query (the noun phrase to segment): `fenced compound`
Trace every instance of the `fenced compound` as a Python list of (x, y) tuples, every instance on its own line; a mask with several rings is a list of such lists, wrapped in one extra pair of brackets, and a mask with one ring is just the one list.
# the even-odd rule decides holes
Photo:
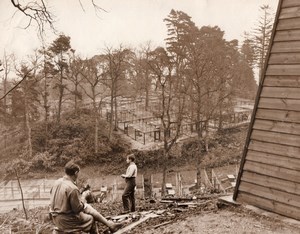
[[(26, 208), (29, 209), (39, 206), (49, 206), (49, 198), (50, 190), (55, 180), (40, 179), (42, 180), (27, 180), (21, 181), (21, 185), (23, 194), (24, 203)], [(22, 202), (22, 197), (20, 188), (16, 180), (11, 180), (7, 182), (2, 182), (0, 185), (0, 198), (1, 212), (5, 212), (9, 211), (13, 209), (23, 209)]]
[[(54, 183), (55, 179), (37, 179), (35, 180), (22, 180), (21, 183), (23, 193), (25, 208), (29, 209), (40, 206), (44, 207), (49, 205), (50, 194), (50, 190)], [(125, 186), (125, 181), (119, 176), (106, 176), (102, 178), (94, 178), (87, 181), (90, 185), (93, 192), (96, 193), (102, 191), (104, 187), (105, 189), (106, 196), (103, 202), (108, 202), (121, 201), (121, 197)], [(1, 212), (7, 212), (16, 209), (23, 209), (21, 193), (18, 183), (15, 179), (10, 181), (0, 183), (0, 198)], [(166, 182), (173, 185), (176, 196), (188, 196), (190, 193), (189, 188), (195, 185), (196, 179), (196, 171), (184, 171), (180, 172), (168, 172), (166, 178)], [(160, 198), (161, 194), (162, 173), (158, 173), (150, 175), (150, 180), (142, 175), (138, 175), (137, 180), (136, 199), (145, 199), (145, 186), (149, 186), (153, 197)], [(214, 181), (221, 181), (225, 175), (222, 175), (216, 170), (216, 179), (208, 179), (212, 184), (217, 183)], [(208, 183), (205, 175), (205, 170), (202, 170), (202, 184), (205, 185)], [(226, 174), (228, 173), (232, 174), (235, 169), (233, 166)]]
[[(156, 97), (151, 99), (151, 103), (146, 111), (144, 102), (146, 101), (141, 98), (137, 99), (138, 100), (127, 98), (120, 98), (119, 103), (119, 107), (117, 113), (117, 124), (119, 129), (130, 138), (144, 145), (151, 143), (162, 141), (164, 134), (171, 136), (176, 133), (176, 118), (174, 113), (171, 113), (171, 120), (175, 126), (168, 131), (164, 133), (161, 121), (154, 113), (157, 112), (157, 106), (158, 98)], [(232, 113), (228, 113), (223, 115), (221, 120), (223, 129), (224, 128), (232, 127), (243, 123), (249, 122), (252, 111), (253, 103), (248, 100), (237, 100), (235, 104), (236, 105)], [(197, 122), (193, 121), (186, 116), (180, 126), (180, 137), (193, 137), (197, 131), (204, 123), (204, 121)], [(214, 131), (219, 128), (220, 122), (221, 121), (217, 118), (208, 121), (208, 131)], [(108, 122), (112, 115), (109, 108), (106, 107), (106, 118)]]

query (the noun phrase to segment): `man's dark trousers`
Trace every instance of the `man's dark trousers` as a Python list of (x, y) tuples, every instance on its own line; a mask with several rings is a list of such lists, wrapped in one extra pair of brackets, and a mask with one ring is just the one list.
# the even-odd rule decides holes
[[(126, 178), (125, 180), (126, 182), (126, 186), (123, 193), (122, 197), (124, 212), (130, 212), (128, 211), (134, 212), (135, 210), (135, 194), (136, 178), (134, 177), (130, 178)], [(132, 205), (131, 206), (131, 207), (128, 206)]]

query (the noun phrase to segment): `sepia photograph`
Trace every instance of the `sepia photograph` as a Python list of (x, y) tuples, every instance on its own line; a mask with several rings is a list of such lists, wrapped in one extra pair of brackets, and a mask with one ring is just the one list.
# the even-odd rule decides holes
[(239, 234), (300, 234), (300, 0), (0, 0), (0, 6), (0, 177), (0, 233), (9, 234)]

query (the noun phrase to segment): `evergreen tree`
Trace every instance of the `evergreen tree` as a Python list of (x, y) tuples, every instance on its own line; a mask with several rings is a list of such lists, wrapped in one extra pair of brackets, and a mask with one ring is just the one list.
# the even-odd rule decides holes
[(52, 62), (54, 69), (56, 73), (54, 77), (54, 89), (58, 90), (58, 99), (57, 118), (57, 122), (60, 123), (60, 119), (61, 115), (63, 101), (66, 94), (66, 88), (67, 86), (66, 81), (67, 77), (66, 73), (68, 72), (68, 65), (67, 60), (68, 52), (70, 52), (71, 48), (70, 41), (70, 37), (69, 37), (62, 34), (55, 40), (54, 40), (50, 47), (48, 49), (52, 56), (53, 57)]
[(258, 25), (254, 29), (250, 36), (250, 40), (252, 41), (252, 45), (255, 53), (254, 54), (254, 59), (257, 66), (259, 70), (259, 79), (261, 79), (262, 72), (264, 68), (264, 65), (269, 45), (274, 21), (274, 12), (273, 14), (269, 5), (264, 5), (260, 7), (260, 12), (261, 10), (262, 14), (258, 22)]

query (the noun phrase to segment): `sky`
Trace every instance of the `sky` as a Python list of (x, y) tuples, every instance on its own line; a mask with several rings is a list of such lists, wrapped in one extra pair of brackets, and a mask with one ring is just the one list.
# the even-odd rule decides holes
[[(193, 18), (190, 18), (199, 28), (203, 26), (219, 26), (225, 33), (226, 40), (238, 39), (242, 43), (244, 32), (252, 30), (258, 22), (260, 14), (259, 7), (263, 5), (269, 5), (275, 14), (279, 0), (94, 0), (98, 5), (105, 10), (96, 13), (91, 3), (91, 0), (45, 0), (48, 4), (49, 8), (56, 17), (55, 26), (59, 32), (71, 37), (71, 45), (76, 51), (76, 53), (84, 57), (89, 57), (101, 53), (106, 46), (118, 47), (120, 44), (137, 48), (141, 45), (150, 41), (155, 46), (165, 46), (164, 40), (167, 36), (167, 30), (166, 25), (163, 19), (167, 17), (171, 9), (183, 11)], [(16, 11), (9, 0), (0, 0), (0, 60), (3, 56), (5, 50), (6, 54), (14, 54), (19, 59), (24, 59), (33, 53), (34, 49), (42, 47), (41, 41), (38, 37), (36, 29), (34, 25), (24, 30), (29, 20), (22, 14)], [(50, 43), (58, 37), (49, 31), (46, 36), (46, 43)], [(20, 2), (28, 1), (30, 0), (20, 0)], [(81, 7), (80, 1), (84, 9)]]

